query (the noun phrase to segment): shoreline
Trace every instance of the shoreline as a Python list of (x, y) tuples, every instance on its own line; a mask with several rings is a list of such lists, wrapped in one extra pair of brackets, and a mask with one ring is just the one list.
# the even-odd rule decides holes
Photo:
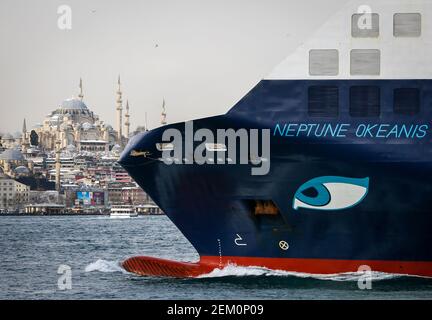
[[(108, 216), (109, 218), (110, 214), (109, 213), (105, 214), (95, 213), (0, 213), (0, 217), (5, 216), (13, 217), (14, 216), (102, 216), (100, 217)], [(137, 216), (164, 216), (164, 214), (140, 214)]]

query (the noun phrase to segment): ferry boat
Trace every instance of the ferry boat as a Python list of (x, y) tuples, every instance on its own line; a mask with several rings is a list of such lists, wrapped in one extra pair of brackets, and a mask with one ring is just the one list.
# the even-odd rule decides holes
[[(378, 0), (365, 7), (364, 2), (355, 0), (348, 3), (259, 83), (225, 114), (193, 121), (193, 143), (188, 128), (189, 122), (171, 124), (137, 135), (129, 143), (121, 157), (120, 163), (166, 214), (195, 248), (201, 259), (194, 263), (167, 260), (144, 256), (130, 257), (122, 263), (126, 270), (142, 275), (185, 277), (194, 277), (231, 264), (316, 274), (355, 272), (364, 265), (374, 271), (432, 277), (432, 182), (432, 131), (432, 0)], [(235, 162), (229, 154), (228, 140), (202, 146), (203, 136), (216, 136), (219, 129), (250, 132), (255, 128), (264, 137), (266, 132), (270, 132), (269, 154), (265, 153), (264, 146), (241, 163)], [(204, 163), (196, 163), (197, 148), (209, 155)], [(169, 140), (163, 137), (167, 133), (181, 132), (180, 144), (174, 136)], [(252, 170), (267, 168), (262, 174), (251, 174)], [(196, 132), (201, 129), (208, 130), (197, 138)], [(171, 160), (163, 155), (172, 150)], [(175, 153), (179, 145), (183, 152)]]
[(118, 205), (112, 205), (112, 206), (110, 210), (110, 218), (126, 218), (137, 217), (138, 215), (135, 211), (133, 206), (131, 205), (122, 205), (116, 204)]

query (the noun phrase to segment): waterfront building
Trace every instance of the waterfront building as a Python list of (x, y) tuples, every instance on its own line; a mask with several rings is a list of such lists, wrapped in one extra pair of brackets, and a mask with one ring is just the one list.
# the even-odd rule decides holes
[(132, 186), (127, 186), (122, 188), (121, 192), (122, 202), (128, 204), (137, 205), (141, 205), (147, 203), (151, 201), (150, 197), (139, 187), (136, 185)]
[(4, 173), (0, 167), (0, 211), (16, 211), (23, 207), (29, 200), (29, 195), (30, 187), (26, 185), (16, 181)]
[(132, 181), (132, 179), (128, 173), (117, 163), (114, 163), (112, 169), (112, 174), (115, 181), (115, 182), (122, 183), (131, 183)]
[(151, 203), (147, 203), (149, 204), (146, 204), (135, 206), (135, 209), (138, 214), (143, 215), (160, 215), (164, 214), (162, 210), (156, 205)]
[(110, 183), (107, 188), (108, 194), (108, 202), (111, 204), (119, 204), (123, 203), (122, 190), (123, 187), (122, 184), (118, 183)]
[[(60, 160), (59, 158), (60, 164), (62, 169), (79, 169), (75, 167), (75, 161), (74, 157), (68, 156), (60, 156)], [(56, 165), (56, 161), (55, 157), (49, 157), (45, 159), (46, 163), (46, 168), (49, 170), (55, 169)]]
[(107, 188), (108, 194), (108, 201), (111, 205), (114, 204), (128, 204), (137, 206), (147, 204), (154, 204), (154, 203), (147, 193), (145, 193), (135, 182), (129, 183), (125, 183), (113, 182), (108, 184)]
[(62, 203), (62, 195), (61, 195), (55, 190), (55, 187), (53, 187), (49, 190), (30, 190), (29, 193), (29, 204), (44, 204), (51, 203), (55, 204)]
[(57, 169), (53, 169), (48, 171), (47, 174), (49, 181), (53, 181), (56, 182), (56, 188), (60, 187), (64, 182), (68, 183), (77, 181), (76, 180), (76, 179), (82, 177), (82, 172), (74, 169), (66, 169), (60, 168), (59, 173), (59, 180), (58, 182), (56, 178), (57, 176)]
[(29, 214), (50, 215), (50, 214), (54, 215), (63, 214), (66, 212), (65, 207), (65, 205), (61, 204), (48, 203), (44, 203), (42, 204), (32, 204), (25, 206), (24, 211), (25, 213)]

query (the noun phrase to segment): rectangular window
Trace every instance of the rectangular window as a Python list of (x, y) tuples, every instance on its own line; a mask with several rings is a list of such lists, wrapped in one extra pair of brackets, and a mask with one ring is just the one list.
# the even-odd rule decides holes
[(380, 75), (380, 50), (372, 49), (352, 49), (350, 57), (350, 71), (351, 75)]
[(339, 101), (338, 87), (334, 86), (310, 86), (308, 92), (308, 115), (312, 117), (325, 117), (327, 118), (338, 117)]
[(334, 49), (321, 49), (317, 50), (309, 50), (309, 72), (311, 76), (334, 76), (338, 75), (339, 71), (339, 59), (338, 50)]
[(380, 113), (380, 88), (375, 86), (352, 86), (350, 89), (350, 103), (349, 112), (352, 117), (379, 117)]
[(250, 200), (249, 203), (251, 204), (253, 213), (255, 215), (272, 215), (274, 216), (279, 214), (280, 212), (278, 208), (275, 203), (271, 200)]
[(375, 13), (371, 13), (371, 20), (364, 14), (352, 14), (352, 27), (351, 29), (352, 37), (360, 38), (375, 37), (379, 37), (379, 15)]
[(402, 115), (414, 115), (419, 113), (420, 109), (420, 94), (419, 89), (415, 88), (398, 88), (394, 90), (394, 113)]
[(396, 13), (393, 18), (394, 18), (393, 25), (394, 23), (393, 32), (395, 37), (417, 37), (421, 36), (421, 13)]

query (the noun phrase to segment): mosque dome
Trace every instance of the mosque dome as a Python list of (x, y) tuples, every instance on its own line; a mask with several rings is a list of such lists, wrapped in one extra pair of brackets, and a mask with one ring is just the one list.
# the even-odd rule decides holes
[(70, 110), (86, 110), (87, 108), (87, 107), (84, 102), (79, 99), (73, 98), (69, 99), (67, 99), (63, 101), (60, 107), (61, 109)]
[(25, 159), (22, 153), (17, 149), (7, 149), (1, 154), (0, 155), (0, 160), (13, 161), (20, 161), (25, 160)]
[(30, 173), (30, 171), (27, 167), (23, 166), (18, 166), (18, 167), (14, 169), (15, 173), (20, 174), (26, 174)]

